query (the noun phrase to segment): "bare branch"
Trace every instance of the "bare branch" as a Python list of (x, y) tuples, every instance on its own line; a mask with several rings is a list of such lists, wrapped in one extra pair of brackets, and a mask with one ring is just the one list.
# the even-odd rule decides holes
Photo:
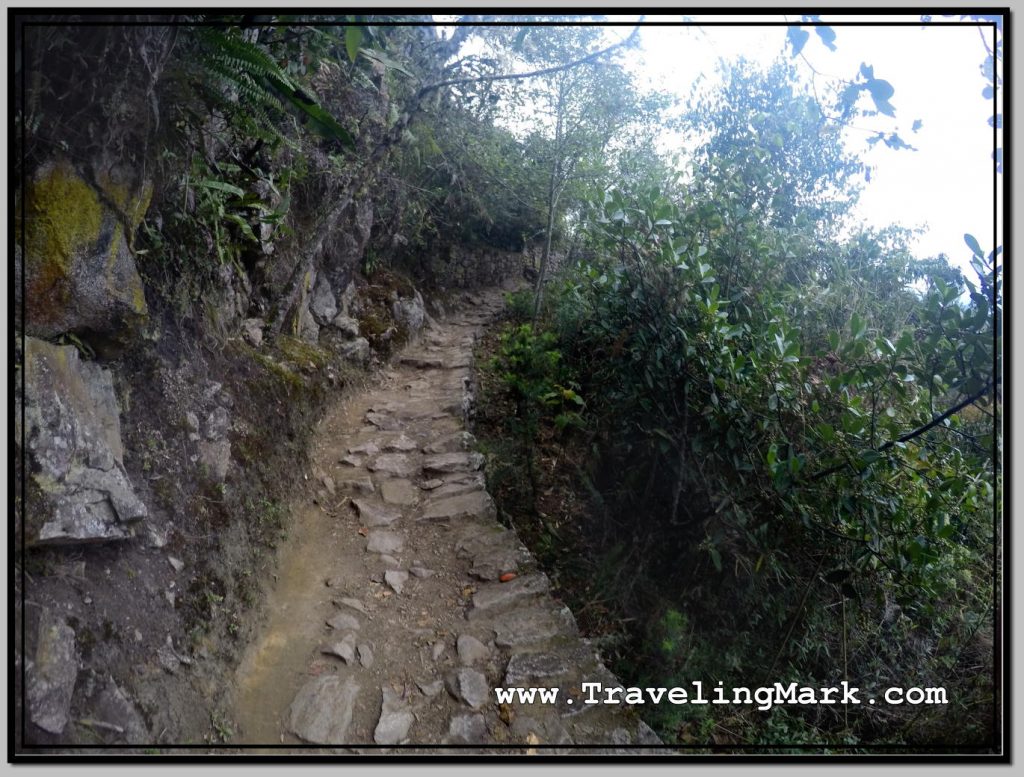
[[(899, 443), (904, 443), (920, 436), (943, 422), (968, 406), (976, 402), (990, 392), (995, 385), (990, 381), (979, 391), (971, 395), (934, 418), (928, 423), (884, 444), (877, 449), (879, 453), (887, 451)], [(844, 462), (808, 477), (805, 482), (813, 482), (840, 471), (850, 466), (849, 462)]]
[(603, 49), (599, 50), (574, 61), (564, 64), (529, 72), (486, 76), (475, 76), (445, 80), (422, 87), (417, 94), (417, 100), (438, 89), (448, 86), (453, 86), (470, 83), (478, 83), (511, 80), (518, 80), (548, 75), (573, 68), (594, 61), (616, 49), (631, 44), (639, 33), (643, 17), (628, 37)]

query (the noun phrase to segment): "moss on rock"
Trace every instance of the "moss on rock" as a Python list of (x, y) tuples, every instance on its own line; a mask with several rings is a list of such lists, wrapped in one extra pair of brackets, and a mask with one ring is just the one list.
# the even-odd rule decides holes
[(86, 181), (66, 159), (57, 159), (42, 166), (25, 185), (24, 224), (17, 225), (23, 238), (23, 265), (25, 274), (28, 334), (50, 338), (67, 331), (116, 334), (145, 317), (148, 312), (144, 290), (131, 253), (131, 237), (147, 210), (153, 187), (146, 183), (136, 196), (128, 184), (115, 184), (109, 173), (100, 176), (99, 190)]

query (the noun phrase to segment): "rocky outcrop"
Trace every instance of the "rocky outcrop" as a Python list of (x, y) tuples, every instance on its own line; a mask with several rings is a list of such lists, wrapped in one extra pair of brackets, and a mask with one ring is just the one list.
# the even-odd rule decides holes
[(234, 331), (245, 319), (249, 308), (252, 291), (251, 283), (247, 275), (231, 264), (224, 264), (216, 270), (217, 284), (208, 292), (209, 300), (205, 307), (205, 313), (208, 325), (223, 332)]
[(147, 507), (137, 498), (124, 466), (119, 414), (110, 372), (94, 363), (82, 362), (74, 346), (61, 347), (30, 337), (25, 340), (24, 364), (25, 378), (25, 444), (34, 490), (26, 500), (26, 542), (30, 545), (121, 539), (133, 536), (135, 524), (147, 516)]
[(129, 244), (148, 207), (152, 188), (147, 182), (138, 183), (115, 167), (97, 171), (94, 182), (89, 182), (65, 159), (57, 159), (41, 166), (26, 184), (24, 242), (19, 271), (25, 275), (26, 334), (48, 338), (68, 331), (117, 335), (143, 320), (148, 312), (143, 288)]
[(332, 234), (331, 240), (324, 246), (322, 268), (333, 289), (345, 289), (360, 265), (371, 236), (374, 220), (373, 202), (368, 199), (360, 199), (353, 202), (342, 214)]

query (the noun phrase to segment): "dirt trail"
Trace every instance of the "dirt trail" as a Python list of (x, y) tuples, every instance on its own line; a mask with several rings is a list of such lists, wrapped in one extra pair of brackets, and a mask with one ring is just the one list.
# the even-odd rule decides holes
[[(483, 750), (590, 744), (621, 748), (658, 742), (653, 733), (623, 706), (585, 704), (579, 685), (585, 681), (619, 684), (579, 636), (571, 613), (548, 595), (548, 583), (514, 533), (499, 525), (466, 421), (472, 398), (471, 363), (475, 334), (501, 310), (502, 298), (498, 290), (465, 295), (448, 319), (426, 329), (421, 342), (406, 349), (376, 385), (338, 405), (324, 419), (315, 436), (307, 497), (294, 508), (289, 535), (280, 553), (276, 584), (268, 596), (266, 620), (237, 670), (234, 744), (311, 744), (342, 752), (399, 744), (425, 746), (474, 745)], [(558, 687), (556, 704), (497, 703), (495, 686)]]

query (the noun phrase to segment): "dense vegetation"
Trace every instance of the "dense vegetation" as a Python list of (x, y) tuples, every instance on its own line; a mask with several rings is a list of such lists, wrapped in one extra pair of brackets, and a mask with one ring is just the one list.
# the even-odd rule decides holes
[[(764, 72), (741, 62), (679, 115), (670, 97), (641, 89), (623, 57), (637, 34), (594, 27), (486, 26), (476, 18), (443, 34), (425, 18), (312, 17), (196, 17), (193, 26), (124, 28), (122, 46), (97, 37), (93, 49), (56, 27), (36, 30), (35, 56), (53, 58), (46, 83), (33, 83), (17, 108), (28, 127), (25, 175), (57, 149), (77, 159), (135, 148), (139, 164), (157, 165), (156, 193), (134, 246), (152, 303), (175, 319), (215, 332), (225, 327), (225, 291), (247, 283), (247, 310), (267, 318), (269, 335), (297, 331), (302, 282), (357, 199), (371, 201), (376, 216), (358, 272), (401, 271), (429, 285), (431, 255), (453, 244), (535, 251), (537, 288), (509, 296), (512, 320), (495, 345), (483, 415), (492, 420), (493, 475), (504, 508), (552, 569), (627, 684), (769, 684), (946, 687), (946, 707), (783, 707), (770, 713), (734, 706), (651, 707), (652, 722), (666, 741), (692, 744), (989, 745), (997, 716), (992, 645), (998, 640), (1000, 473), (1000, 249), (966, 235), (973, 278), (938, 257), (913, 257), (906, 230), (859, 227), (849, 216), (866, 168), (840, 141), (844, 122), (869, 109), (886, 115), (892, 87), (865, 70), (830, 97), (811, 93), (788, 58)], [(75, 114), (101, 98), (72, 86), (82, 66), (132, 75), (102, 98), (112, 126), (75, 125)], [(665, 152), (667, 128), (691, 139)], [(797, 53), (807, 34), (794, 26), (789, 43)], [(57, 97), (64, 103), (58, 114), (40, 108)], [(896, 151), (903, 142), (892, 132), (881, 137)]]
[[(768, 714), (734, 707), (660, 707), (653, 713), (663, 736), (690, 743), (979, 745), (989, 741), (995, 714), (992, 679), (998, 500), (998, 313), (1002, 303), (997, 251), (965, 236), (975, 277), (967, 277), (941, 257), (914, 258), (906, 230), (860, 228), (847, 219), (866, 168), (840, 142), (842, 123), (825, 121), (826, 107), (801, 87), (792, 65), (780, 61), (766, 73), (741, 63), (685, 113), (684, 125), (701, 140), (698, 150), (676, 166), (656, 157), (626, 173), (627, 154), (606, 150), (607, 175), (592, 177), (590, 198), (577, 200), (573, 236), (584, 259), (564, 268), (536, 319), (522, 294), (511, 303), (519, 318), (495, 346), (494, 368), (510, 404), (506, 428), (518, 442), (502, 449), (521, 458), (520, 476), (504, 472), (498, 487), (540, 547), (564, 549), (549, 554), (578, 610), (603, 611), (590, 625), (603, 632), (623, 676), (655, 686), (703, 680), (706, 685), (747, 686), (778, 682), (825, 686), (844, 680), (864, 689), (945, 686), (951, 703), (944, 708), (784, 708)], [(549, 496), (567, 484), (546, 468), (570, 468), (575, 489), (590, 501), (587, 510)], [(558, 563), (569, 543), (580, 556)]]

